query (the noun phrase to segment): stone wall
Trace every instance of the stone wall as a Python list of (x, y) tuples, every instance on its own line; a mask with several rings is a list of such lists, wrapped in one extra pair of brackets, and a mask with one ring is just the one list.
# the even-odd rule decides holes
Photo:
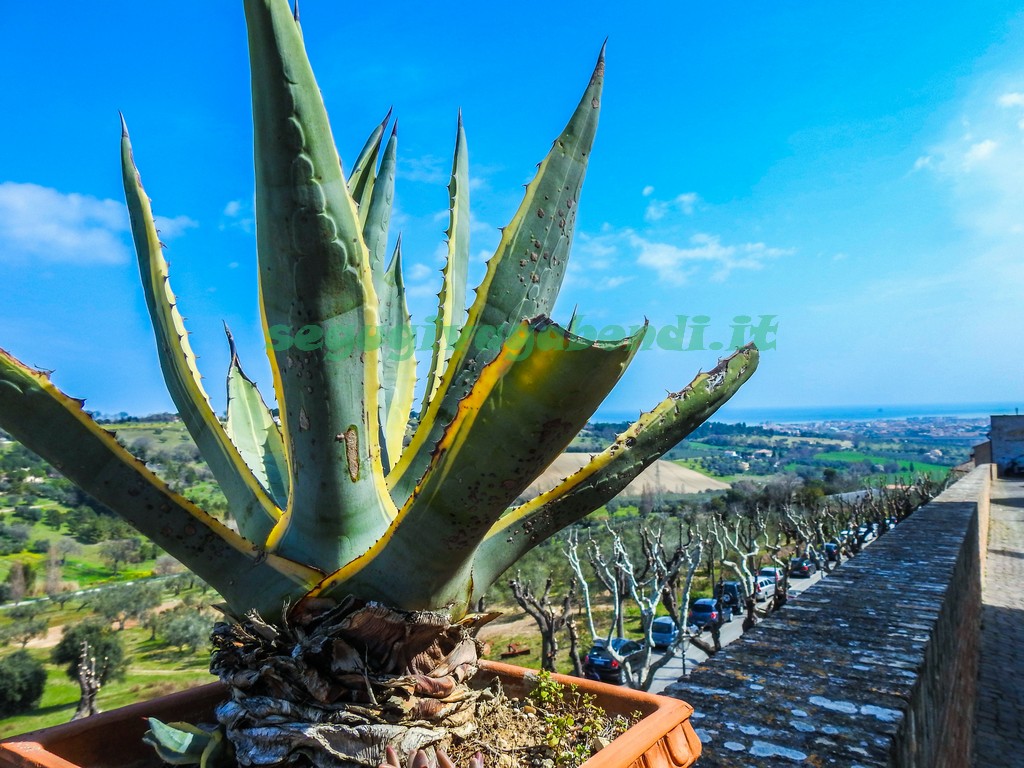
[(982, 531), (987, 530), (988, 464), (975, 470), (839, 568), (667, 691), (695, 706), (693, 721), (705, 749), (698, 768), (802, 765), (855, 767), (952, 768), (970, 765), (980, 631)]
[(1018, 471), (1024, 471), (1024, 416), (1018, 415), (1005, 415), (999, 416), (991, 415), (990, 437), (992, 462), (996, 464), (1001, 472), (1011, 469)]

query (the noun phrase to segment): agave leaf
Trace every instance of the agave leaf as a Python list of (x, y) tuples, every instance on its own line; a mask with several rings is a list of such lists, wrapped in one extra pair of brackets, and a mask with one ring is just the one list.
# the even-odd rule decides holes
[(361, 220), (365, 222), (376, 179), (376, 166), (384, 131), (392, 113), (390, 108), (382, 123), (375, 128), (357, 157), (353, 170), (348, 179), (348, 192), (358, 207)]
[(393, 204), (397, 158), (397, 121), (382, 156), (378, 175), (368, 204), (365, 211), (360, 207), (361, 216), (365, 213), (363, 228), (363, 234), (370, 256), (375, 288), (380, 295), (385, 273), (385, 253)]
[(240, 616), (252, 608), (271, 618), (279, 615), (284, 601), (294, 601), (321, 578), (315, 569), (266, 553), (170, 489), (167, 485), (118, 444), (114, 436), (97, 425), (81, 408), (82, 403), (68, 397), (58, 390), (45, 374), (27, 367), (0, 349), (0, 425), (22, 444), (42, 457), (83, 490), (118, 513), (126, 521), (215, 588)]
[(487, 342), (496, 335), (501, 340), (508, 338), (522, 319), (551, 312), (565, 272), (574, 225), (578, 198), (597, 125), (604, 70), (604, 54), (602, 50), (589, 84), (569, 122), (538, 169), (536, 177), (528, 184), (523, 202), (503, 234), (495, 255), (489, 260), (487, 270), (437, 391), (424, 414), (410, 444), (387, 478), (397, 504), (402, 505), (424, 473), (437, 442), (479, 374), (495, 355), (495, 347)]
[(575, 337), (543, 317), (523, 322), (481, 374), (440, 441), (426, 475), (385, 536), (363, 557), (329, 577), (316, 593), (337, 597), (349, 593), (413, 609), (427, 609), (446, 604), (464, 610), (476, 578), (471, 569), (474, 550), (495, 520), (572, 439), (620, 377), (637, 349), (644, 332), (619, 342), (591, 342)]
[(438, 295), (439, 304), (435, 324), (435, 336), (432, 347), (432, 356), (420, 412), (424, 413), (440, 386), (443, 372), (450, 358), (465, 318), (466, 300), (465, 295), (469, 260), (470, 236), (469, 180), (468, 173), (468, 150), (460, 111), (458, 119), (456, 143), (449, 186), (450, 203), (449, 226), (447, 231), (448, 249), (441, 290)]
[(251, 471), (215, 415), (201, 381), (195, 358), (169, 280), (169, 274), (149, 202), (133, 159), (127, 128), (122, 121), (121, 157), (123, 181), (146, 302), (154, 328), (159, 359), (168, 388), (180, 416), (223, 491), (240, 529), (257, 544), (261, 544), (281, 515), (280, 510)]
[(356, 205), (345, 184), (323, 102), (286, 1), (245, 0), (250, 47), (255, 134), (257, 238), (261, 304), (267, 337), (274, 342), (271, 359), (288, 456), (290, 503), (267, 541), (269, 549), (331, 571), (366, 550), (384, 531), (396, 512), (386, 488), (380, 454), (378, 312), (369, 258)]
[(401, 456), (404, 439), (411, 412), (416, 381), (415, 338), (410, 315), (407, 308), (402, 274), (401, 241), (399, 237), (391, 262), (386, 271), (380, 292), (380, 301), (382, 336), (382, 381), (385, 433), (385, 441), (389, 462), (394, 463)]
[(227, 381), (227, 414), (225, 430), (247, 465), (264, 489), (268, 491), (279, 507), (284, 508), (287, 504), (289, 478), (284, 446), (280, 431), (271, 413), (254, 382), (246, 376), (240, 365), (235, 344), (229, 329), (224, 325), (229, 344), (231, 360)]
[(143, 741), (154, 747), (161, 759), (173, 765), (198, 765), (211, 741), (211, 734), (187, 723), (165, 724), (155, 718), (148, 718), (150, 729), (143, 735)]
[(225, 739), (222, 731), (218, 729), (212, 732), (210, 740), (201, 757), (200, 768), (232, 768), (237, 765), (237, 761), (232, 760), (230, 745)]
[(758, 366), (758, 351), (749, 344), (721, 362), (711, 371), (699, 374), (686, 388), (671, 395), (618, 436), (614, 443), (585, 466), (552, 489), (512, 511), (493, 526), (480, 546), (474, 559), (475, 599), (508, 568), (532, 548), (566, 526), (584, 517), (622, 491), (634, 478), (706, 420), (737, 391)]

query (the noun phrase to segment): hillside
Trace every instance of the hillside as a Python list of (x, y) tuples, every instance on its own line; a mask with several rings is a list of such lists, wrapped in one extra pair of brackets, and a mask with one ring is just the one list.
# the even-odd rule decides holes
[[(713, 490), (727, 490), (730, 484), (715, 479), (669, 461), (659, 460), (646, 469), (620, 494), (618, 498), (638, 498), (646, 491), (655, 496), (690, 494)], [(574, 473), (591, 460), (591, 453), (563, 453), (549, 466), (547, 470), (524, 491), (521, 499), (528, 500), (552, 488), (564, 478)]]

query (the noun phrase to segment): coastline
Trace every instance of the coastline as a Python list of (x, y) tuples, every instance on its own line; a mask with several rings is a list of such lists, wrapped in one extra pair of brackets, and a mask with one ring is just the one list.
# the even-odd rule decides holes
[[(733, 407), (728, 404), (711, 417), (710, 421), (729, 423), (746, 423), (750, 425), (809, 423), (832, 421), (875, 421), (942, 418), (971, 420), (986, 419), (993, 414), (1012, 414), (1024, 404), (1005, 401), (990, 403), (936, 404), (922, 405), (839, 405), (835, 406)], [(638, 413), (614, 410), (598, 411), (591, 422), (615, 423), (636, 420)]]

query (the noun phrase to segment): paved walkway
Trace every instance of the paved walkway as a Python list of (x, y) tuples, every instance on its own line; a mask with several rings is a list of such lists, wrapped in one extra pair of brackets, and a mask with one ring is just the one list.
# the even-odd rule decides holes
[(983, 592), (981, 656), (975, 738), (975, 768), (1024, 768), (1024, 479), (994, 481), (991, 494), (991, 510), (986, 579)]

